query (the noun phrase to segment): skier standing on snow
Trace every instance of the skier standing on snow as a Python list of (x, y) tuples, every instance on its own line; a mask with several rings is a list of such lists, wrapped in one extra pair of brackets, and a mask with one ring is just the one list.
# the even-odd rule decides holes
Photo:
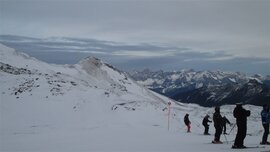
[(236, 118), (236, 123), (238, 128), (237, 133), (234, 144), (232, 147), (233, 148), (240, 148), (238, 149), (246, 148), (246, 146), (244, 146), (244, 140), (246, 136), (247, 128), (247, 117), (250, 116), (250, 111), (245, 109), (242, 107), (242, 103), (238, 103), (235, 108), (233, 112), (234, 117)]
[(222, 120), (223, 134), (227, 134), (226, 131), (226, 126), (227, 122), (229, 124), (231, 124), (230, 121), (225, 117), (227, 116), (223, 116)]
[(203, 125), (205, 129), (204, 134), (205, 135), (210, 135), (208, 131), (209, 131), (209, 126), (208, 122), (213, 122), (208, 119), (209, 117), (208, 113), (204, 118), (202, 122)]
[(220, 113), (220, 107), (216, 107), (215, 110), (214, 115), (213, 113), (213, 118), (215, 130), (215, 137), (213, 141), (212, 142), (212, 143), (217, 144), (222, 144), (222, 142), (220, 140), (220, 136), (222, 133), (222, 117)]
[(190, 125), (191, 123), (189, 119), (189, 114), (186, 114), (184, 118), (184, 122), (187, 127), (187, 132), (192, 132), (190, 130), (191, 126)]
[(270, 142), (267, 141), (268, 136), (269, 132), (269, 128), (270, 116), (269, 107), (267, 105), (263, 105), (263, 111), (262, 109), (261, 114), (262, 124), (264, 129), (264, 133), (262, 138), (262, 142), (259, 144), (266, 145), (270, 145)]

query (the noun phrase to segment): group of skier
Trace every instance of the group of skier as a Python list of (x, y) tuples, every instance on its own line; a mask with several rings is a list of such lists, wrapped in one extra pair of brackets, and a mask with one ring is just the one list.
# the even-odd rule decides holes
[[(236, 119), (237, 132), (236, 137), (234, 143), (232, 147), (234, 149), (239, 149), (246, 148), (246, 146), (244, 146), (244, 140), (246, 136), (247, 130), (247, 119), (250, 115), (250, 111), (243, 108), (242, 103), (238, 103), (233, 111), (233, 115)], [(215, 107), (215, 111), (213, 114), (213, 120), (215, 130), (214, 139), (212, 142), (214, 144), (222, 144), (221, 140), (220, 142), (220, 137), (222, 133), (222, 130), (224, 135), (227, 134), (226, 129), (226, 124), (228, 124), (232, 125), (230, 121), (224, 116), (222, 117), (220, 113), (220, 107)], [(259, 143), (262, 145), (270, 145), (270, 142), (267, 141), (269, 130), (270, 117), (269, 106), (265, 105), (263, 105), (263, 111), (262, 109), (261, 114), (262, 124), (264, 129), (264, 133), (262, 139), (263, 140)], [(210, 135), (209, 132), (209, 124), (207, 124), (213, 122), (209, 120), (210, 116), (208, 115), (207, 115), (203, 118), (202, 123), (203, 127), (204, 125), (204, 135)], [(189, 114), (186, 114), (184, 118), (185, 125), (187, 126), (187, 132), (191, 132), (190, 127), (191, 129), (191, 123), (189, 119)]]
[[(223, 129), (223, 134), (227, 134), (226, 131), (226, 126), (227, 122), (229, 124), (231, 124), (229, 120), (226, 117), (226, 116), (221, 117), (220, 112), (218, 111), (220, 111), (219, 107), (216, 107), (216, 112), (214, 114), (215, 117), (212, 118), (216, 118), (212, 120), (214, 120), (214, 124), (215, 128), (219, 128), (218, 129), (221, 134)], [(205, 129), (204, 131), (204, 135), (210, 135), (208, 131), (209, 131), (209, 124), (207, 124), (213, 122), (209, 120), (210, 116), (207, 114), (204, 118), (202, 122), (202, 126), (203, 125)]]

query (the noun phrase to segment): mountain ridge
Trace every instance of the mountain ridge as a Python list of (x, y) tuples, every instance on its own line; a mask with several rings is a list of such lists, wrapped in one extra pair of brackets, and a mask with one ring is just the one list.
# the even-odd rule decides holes
[[(90, 91), (90, 95), (97, 96), (91, 93), (91, 90), (101, 95), (104, 101), (102, 102), (106, 102), (107, 98), (112, 98), (115, 103), (111, 103), (111, 107), (115, 107), (115, 104), (119, 107), (125, 107), (132, 106), (130, 99), (141, 103), (152, 102), (148, 104), (154, 104), (159, 107), (166, 103), (158, 96), (139, 85), (125, 73), (110, 65), (94, 57), (88, 57), (81, 60), (78, 64), (70, 65), (60, 65), (48, 64), (31, 57), (26, 54), (18, 52), (12, 49), (0, 44), (0, 75), (5, 82), (1, 90), (3, 98), (12, 98), (13, 95), (16, 100), (26, 97), (24, 96), (31, 97), (35, 96), (34, 92), (40, 88), (45, 89), (43, 93), (42, 97), (37, 97), (41, 100), (50, 100), (47, 98), (55, 98), (67, 95), (72, 90), (78, 91), (81, 90), (83, 94)], [(7, 97), (7, 92), (12, 95)], [(9, 81), (5, 81), (5, 79), (10, 79)], [(73, 104), (76, 108), (76, 103)]]
[[(143, 85), (156, 92), (160, 93), (177, 101), (188, 103), (195, 103), (200, 105), (209, 107), (214, 106), (219, 106), (225, 104), (234, 104), (240, 101), (249, 104), (257, 105), (261, 105), (265, 103), (270, 99), (269, 84), (270, 76), (262, 76), (260, 75), (248, 76), (242, 73), (237, 72), (209, 71), (202, 71), (186, 70), (170, 72), (165, 72), (161, 70), (153, 72), (148, 69), (138, 72), (134, 72), (130, 75), (139, 83)], [(252, 85), (258, 87), (256, 88), (251, 88), (248, 84)], [(255, 92), (251, 90), (255, 89)]]

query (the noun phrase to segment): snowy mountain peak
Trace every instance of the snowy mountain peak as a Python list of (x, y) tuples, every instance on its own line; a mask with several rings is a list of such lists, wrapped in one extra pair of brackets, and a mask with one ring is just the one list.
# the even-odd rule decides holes
[(89, 64), (94, 65), (98, 67), (99, 67), (103, 64), (100, 59), (93, 57), (89, 56), (91, 57), (87, 57), (83, 59), (79, 62), (79, 64), (84, 65), (85, 65)]
[(81, 64), (82, 69), (86, 71), (89, 75), (92, 75), (96, 77), (99, 77), (105, 74), (105, 72), (101, 70), (101, 68), (104, 64), (101, 62), (102, 61), (94, 57), (89, 57), (82, 59), (79, 63), (80, 66)]

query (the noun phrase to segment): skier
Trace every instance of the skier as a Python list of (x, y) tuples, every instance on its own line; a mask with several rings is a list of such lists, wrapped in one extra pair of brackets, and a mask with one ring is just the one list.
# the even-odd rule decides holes
[(209, 127), (208, 122), (212, 123), (210, 122), (213, 122), (208, 119), (209, 117), (208, 113), (204, 118), (202, 122), (203, 125), (205, 129), (204, 134), (205, 135), (210, 135), (208, 131), (209, 131)]
[(191, 123), (189, 119), (189, 114), (186, 114), (184, 118), (184, 122), (187, 127), (187, 132), (192, 132), (190, 130), (191, 126), (190, 125)]
[(261, 114), (262, 124), (264, 129), (264, 133), (262, 138), (262, 142), (259, 144), (266, 145), (270, 145), (270, 142), (267, 141), (268, 136), (269, 132), (269, 124), (270, 116), (269, 107), (267, 105), (263, 105), (263, 111), (262, 109)]
[(250, 111), (245, 109), (242, 107), (242, 103), (238, 103), (235, 108), (233, 112), (233, 114), (236, 119), (236, 123), (238, 128), (237, 133), (234, 144), (232, 147), (232, 148), (243, 149), (241, 148), (246, 148), (246, 146), (244, 146), (244, 140), (246, 136), (247, 128), (247, 117), (250, 116)]
[(212, 143), (216, 144), (220, 144), (224, 143), (220, 141), (220, 136), (222, 132), (222, 116), (220, 114), (220, 107), (216, 107), (215, 110), (214, 115), (213, 113), (213, 118), (215, 130), (215, 137), (213, 141), (212, 142)]
[(227, 123), (231, 125), (230, 121), (225, 117), (227, 116), (223, 116), (222, 120), (223, 134), (227, 134), (226, 131), (226, 125)]

